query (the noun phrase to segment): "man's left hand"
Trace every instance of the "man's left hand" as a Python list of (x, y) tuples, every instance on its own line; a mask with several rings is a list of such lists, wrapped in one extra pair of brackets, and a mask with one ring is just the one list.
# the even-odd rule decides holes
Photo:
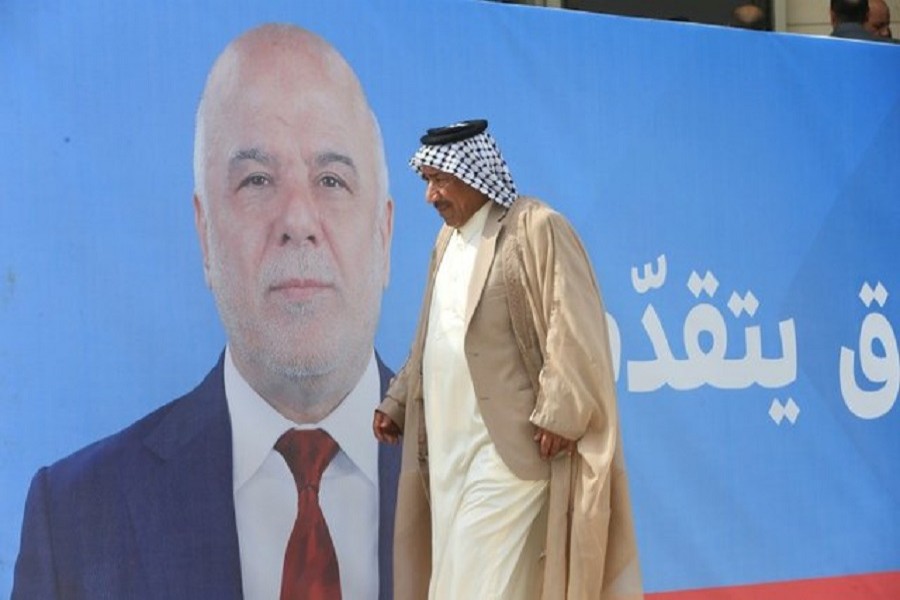
[(562, 452), (570, 453), (574, 450), (575, 442), (551, 432), (543, 428), (537, 427), (533, 440), (538, 443), (540, 456), (545, 460), (549, 460), (553, 458), (558, 454)]

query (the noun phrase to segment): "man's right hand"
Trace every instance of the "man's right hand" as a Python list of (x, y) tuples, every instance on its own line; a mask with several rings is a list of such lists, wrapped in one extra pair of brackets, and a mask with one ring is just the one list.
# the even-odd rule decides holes
[(378, 441), (391, 444), (396, 444), (399, 440), (402, 432), (397, 424), (387, 415), (380, 411), (376, 410), (374, 414), (373, 427), (374, 434)]

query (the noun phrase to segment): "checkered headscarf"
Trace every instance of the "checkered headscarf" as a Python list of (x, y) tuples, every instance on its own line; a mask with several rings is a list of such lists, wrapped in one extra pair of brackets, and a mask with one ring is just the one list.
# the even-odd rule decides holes
[[(423, 144), (409, 161), (410, 166), (420, 175), (423, 164), (455, 176), (468, 185), (487, 195), (493, 201), (508, 208), (517, 197), (516, 188), (508, 168), (493, 137), (483, 130), (487, 123), (482, 120), (483, 126), (475, 135), (446, 143), (429, 143), (429, 135), (423, 136), (422, 140)], [(461, 129), (474, 122), (466, 122), (444, 128), (429, 130), (429, 134), (454, 128)]]

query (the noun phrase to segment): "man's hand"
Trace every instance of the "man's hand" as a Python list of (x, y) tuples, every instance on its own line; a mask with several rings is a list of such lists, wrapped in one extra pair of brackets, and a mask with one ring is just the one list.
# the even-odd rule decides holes
[(376, 410), (374, 414), (373, 427), (374, 434), (378, 441), (385, 443), (394, 444), (398, 442), (402, 432), (389, 416), (380, 411)]
[(533, 439), (538, 443), (541, 459), (550, 460), (562, 452), (570, 453), (574, 450), (575, 442), (539, 427), (537, 427)]

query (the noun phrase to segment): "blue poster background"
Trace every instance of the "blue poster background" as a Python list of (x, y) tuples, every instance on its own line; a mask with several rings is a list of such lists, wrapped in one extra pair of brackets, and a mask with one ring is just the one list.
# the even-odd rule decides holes
[[(26, 488), (36, 469), (120, 428), (194, 386), (215, 361), (225, 340), (203, 278), (191, 207), (193, 114), (209, 65), (229, 40), (258, 22), (290, 21), (316, 31), (333, 43), (357, 70), (382, 126), (396, 205), (391, 284), (386, 294), (376, 347), (389, 365), (400, 367), (411, 339), (438, 217), (424, 202), (422, 184), (405, 164), (425, 128), (468, 118), (488, 118), (521, 191), (551, 202), (577, 226), (591, 255), (612, 318), (622, 425), (646, 590), (650, 592), (900, 570), (900, 407), (896, 406), (897, 340), (900, 316), (900, 47), (476, 2), (331, 1), (310, 6), (293, 2), (34, 3), (14, 0), (0, 5), (0, 449), (0, 596), (10, 590)], [(663, 334), (672, 359), (665, 365), (650, 330)], [(851, 367), (841, 375), (842, 352)], [(658, 328), (647, 325), (651, 306)]]

